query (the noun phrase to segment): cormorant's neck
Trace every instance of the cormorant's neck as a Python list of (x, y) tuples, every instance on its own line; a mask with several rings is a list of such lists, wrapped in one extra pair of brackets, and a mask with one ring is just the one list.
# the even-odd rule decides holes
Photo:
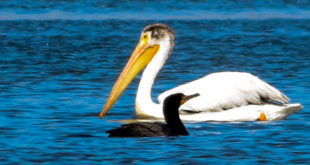
[(178, 109), (180, 104), (180, 100), (168, 100), (170, 101), (165, 101), (163, 106), (163, 110), (165, 121), (166, 121), (169, 128), (178, 135), (187, 135), (189, 134), (184, 125), (180, 119), (179, 114), (179, 109)]

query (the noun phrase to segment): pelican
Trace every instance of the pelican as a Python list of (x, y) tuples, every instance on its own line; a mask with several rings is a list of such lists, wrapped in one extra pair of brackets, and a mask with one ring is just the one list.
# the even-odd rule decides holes
[(144, 69), (141, 78), (137, 92), (135, 102), (135, 111), (137, 116), (145, 116), (159, 118), (164, 118), (162, 110), (163, 106), (163, 100), (168, 96), (177, 93), (182, 93), (186, 95), (199, 94), (199, 96), (188, 101), (179, 108), (180, 112), (180, 119), (188, 121), (245, 121), (268, 120), (279, 120), (287, 118), (291, 114), (302, 108), (302, 105), (298, 103), (293, 104), (289, 104), (289, 98), (272, 86), (255, 76), (249, 73), (239, 72), (223, 72), (213, 73), (201, 78), (176, 87), (163, 93), (158, 96), (159, 103), (155, 103), (151, 97), (152, 86), (157, 75), (170, 55), (174, 46), (175, 35), (172, 29), (166, 25), (157, 23), (145, 27), (142, 32), (138, 43), (130, 58), (113, 87), (109, 97), (99, 116), (101, 119), (108, 112), (126, 88), (141, 70)]
[(166, 124), (161, 123), (157, 122), (153, 123), (149, 122), (139, 122), (127, 124), (125, 124), (118, 128), (107, 131), (108, 134), (109, 132), (109, 137), (144, 137), (165, 136), (176, 136), (181, 135), (185, 136), (189, 134), (184, 125), (180, 119), (179, 114), (179, 108), (181, 104), (183, 104), (190, 99), (199, 96), (199, 94), (189, 95), (191, 96), (185, 96), (185, 95), (181, 93), (177, 93), (169, 96), (165, 98), (163, 105), (163, 112), (166, 123)]

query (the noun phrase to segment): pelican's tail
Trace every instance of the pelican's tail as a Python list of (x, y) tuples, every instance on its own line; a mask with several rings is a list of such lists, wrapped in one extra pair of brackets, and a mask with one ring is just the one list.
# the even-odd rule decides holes
[(293, 103), (295, 104), (285, 104), (279, 108), (275, 109), (271, 111), (267, 111), (265, 112), (267, 116), (267, 120), (271, 121), (272, 120), (283, 120), (285, 119), (293, 113), (294, 113), (303, 108), (303, 106), (302, 105), (298, 103)]

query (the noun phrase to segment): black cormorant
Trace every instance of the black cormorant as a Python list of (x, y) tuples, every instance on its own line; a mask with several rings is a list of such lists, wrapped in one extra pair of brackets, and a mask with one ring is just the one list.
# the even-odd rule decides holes
[(156, 122), (155, 123), (149, 122), (139, 122), (135, 123), (125, 124), (118, 128), (107, 131), (108, 134), (109, 132), (109, 137), (147, 137), (162, 136), (166, 136), (189, 135), (189, 134), (184, 125), (180, 119), (179, 114), (179, 110), (180, 105), (184, 103), (188, 100), (194, 97), (199, 96), (199, 94), (196, 94), (187, 96), (181, 93), (177, 93), (169, 96), (164, 100), (163, 108), (163, 112), (166, 123), (162, 123)]

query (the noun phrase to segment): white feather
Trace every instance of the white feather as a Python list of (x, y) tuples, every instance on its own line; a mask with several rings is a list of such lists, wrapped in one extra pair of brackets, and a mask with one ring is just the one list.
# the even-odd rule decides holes
[(217, 73), (214, 73), (188, 83), (179, 86), (165, 92), (159, 95), (158, 99), (161, 104), (166, 97), (174, 93), (183, 93), (187, 95), (198, 93), (200, 94), (200, 96), (192, 99), (187, 102), (180, 107), (180, 110), (199, 111), (220, 111), (242, 106), (250, 104), (254, 104), (259, 105), (263, 104), (265, 100), (273, 100), (282, 103), (286, 103), (290, 100), (278, 90), (270, 85), (249, 73), (237, 72), (221, 72)]
[(195, 113), (191, 115), (181, 115), (181, 119), (185, 121), (219, 121), (239, 122), (244, 121), (257, 121), (261, 114), (262, 113), (264, 113), (267, 121), (281, 120), (286, 119), (290, 114), (294, 113), (303, 108), (302, 105), (298, 104), (287, 104), (280, 106), (278, 105), (266, 104), (264, 105), (250, 105), (239, 107), (224, 111), (218, 112), (209, 112)]

